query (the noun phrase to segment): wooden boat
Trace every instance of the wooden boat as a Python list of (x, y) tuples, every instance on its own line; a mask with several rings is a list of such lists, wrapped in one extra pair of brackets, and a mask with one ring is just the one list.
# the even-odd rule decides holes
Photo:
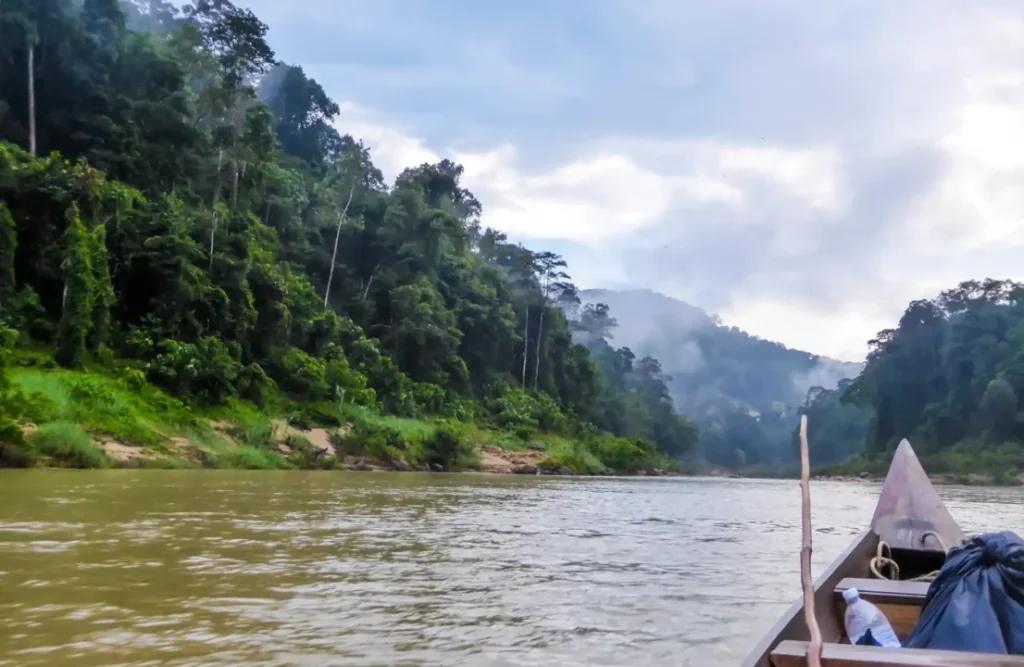
[[(1024, 667), (1024, 657), (952, 651), (883, 648), (851, 645), (844, 629), (845, 604), (841, 592), (851, 587), (858, 588), (862, 597), (881, 608), (901, 641), (909, 637), (919, 617), (929, 582), (911, 580), (939, 569), (944, 562), (947, 549), (963, 543), (964, 535), (936, 492), (907, 440), (903, 440), (894, 455), (870, 525), (814, 583), (815, 615), (823, 637), (822, 667), (916, 666), (925, 667)], [(783, 616), (757, 645), (743, 663), (743, 667), (803, 667), (807, 665), (808, 634), (801, 597)], [(881, 542), (891, 548), (891, 558), (898, 566), (897, 576), (887, 579), (872, 572), (872, 560), (878, 555)], [(880, 574), (891, 576), (892, 571), (881, 570)], [(879, 570), (879, 561), (875, 561), (875, 570)]]

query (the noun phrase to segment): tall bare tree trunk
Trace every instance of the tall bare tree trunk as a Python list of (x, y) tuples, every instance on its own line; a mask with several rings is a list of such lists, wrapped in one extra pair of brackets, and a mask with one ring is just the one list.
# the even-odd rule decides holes
[(216, 185), (212, 203), (213, 211), (213, 218), (211, 232), (210, 247), (209, 254), (210, 270), (212, 270), (214, 258), (215, 236), (218, 222), (217, 213), (217, 207), (219, 203), (221, 184), (221, 170), (224, 150), (220, 149), (218, 157)]
[(355, 181), (353, 181), (350, 190), (346, 204), (338, 221), (336, 232), (328, 281), (325, 291), (324, 307), (328, 307), (328, 300), (332, 282), (340, 236), (340, 233), (353, 197), (355, 185)]
[(240, 177), (244, 178), (247, 163), (243, 159), (241, 171), (240, 173), (236, 162), (234, 168), (234, 179), (232, 197), (232, 211), (237, 207), (239, 192)]
[(524, 355), (522, 371), (522, 384), (525, 389), (526, 383), (526, 377), (528, 354), (529, 346), (528, 339), (530, 312), (529, 303), (526, 306), (526, 321), (524, 333)]
[(537, 342), (535, 348), (535, 371), (533, 385), (535, 391), (538, 387), (539, 370), (540, 364), (541, 343), (543, 334), (543, 330), (545, 306), (542, 303), (539, 321), (537, 337)]
[(29, 151), (32, 155), (36, 155), (37, 149), (36, 123), (35, 80), (34, 72), (35, 66), (35, 44), (29, 44), (28, 49), (28, 68), (27, 77), (28, 81), (29, 143)]
[(383, 260), (379, 260), (367, 282), (364, 290), (362, 296), (362, 301), (365, 302), (366, 300), (376, 273), (378, 271)]
[(231, 150), (232, 180), (232, 201), (231, 205), (232, 211), (237, 207), (237, 203), (239, 191), (239, 140), (244, 127), (246, 106), (243, 99), (237, 97), (237, 91), (232, 93), (233, 114), (232, 123), (232, 145)]

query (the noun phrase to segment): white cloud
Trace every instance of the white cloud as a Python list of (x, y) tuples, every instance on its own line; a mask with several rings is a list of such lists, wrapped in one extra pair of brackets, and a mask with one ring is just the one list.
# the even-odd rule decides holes
[(545, 239), (566, 239), (591, 244), (634, 232), (659, 222), (669, 210), (674, 188), (670, 179), (643, 168), (623, 155), (598, 154), (580, 158), (553, 170), (536, 174), (525, 173), (517, 166), (515, 148), (505, 147), (494, 152), (482, 154), (456, 153), (455, 158), (466, 167), (465, 183), (485, 203), (483, 218), (485, 224), (522, 238)]
[[(950, 169), (936, 196), (935, 202), (943, 207), (943, 211), (930, 211), (937, 224), (929, 228), (927, 219), (918, 220), (916, 229), (923, 240), (942, 245), (943, 240), (935, 235), (952, 233), (963, 241), (959, 251), (977, 251), (996, 244), (1024, 245), (1024, 149), (1024, 121), (1017, 109), (1006, 105), (981, 103), (966, 105), (959, 114), (959, 124), (941, 141), (950, 161)], [(1018, 81), (1018, 89), (1024, 89)]]
[[(484, 222), (532, 245), (564, 247), (581, 287), (637, 282), (721, 312), (726, 321), (787, 345), (845, 358), (858, 358), (878, 329), (893, 326), (909, 299), (927, 298), (970, 277), (1024, 278), (1024, 100), (1024, 20), (1017, 16), (1024, 2), (940, 0), (890, 4), (868, 17), (856, 1), (825, 3), (815, 10), (795, 0), (757, 3), (754, 19), (773, 18), (782, 32), (747, 31), (741, 23), (750, 3), (677, 3), (649, 0), (621, 13), (633, 12), (635, 28), (685, 75), (678, 84), (696, 99), (693, 116), (659, 129), (629, 126), (645, 109), (631, 107), (586, 137), (558, 143), (568, 153), (553, 161), (554, 147), (528, 143), (519, 128), (475, 116), (479, 109), (467, 109), (450, 124), (494, 122), (471, 149), (430, 140), (431, 131), (346, 103), (338, 126), (371, 145), (375, 161), (390, 179), (407, 166), (449, 157), (466, 166), (464, 182), (484, 204)], [(502, 100), (514, 98), (528, 77), (507, 50), (481, 48), (484, 34), (459, 49), (479, 48), (487, 68), (510, 76), (493, 76), (482, 101), (510, 80)], [(554, 94), (545, 89), (522, 103), (532, 111), (544, 108)], [(552, 72), (544, 88), (559, 88), (563, 72)], [(570, 97), (588, 93), (586, 80), (581, 78)], [(650, 107), (663, 100), (655, 86)], [(548, 166), (531, 166), (539, 155)]]
[(847, 360), (862, 358), (867, 352), (867, 342), (877, 331), (894, 325), (889, 313), (870, 302), (854, 302), (839, 304), (834, 308), (824, 308), (797, 301), (775, 300), (754, 297), (737, 301), (720, 314), (725, 325), (738, 327), (765, 339), (782, 342), (789, 347), (809, 351), (836, 359)]
[(488, 151), (430, 150), (422, 140), (394, 127), (370, 119), (374, 114), (351, 103), (344, 103), (337, 125), (370, 145), (375, 161), (389, 179), (406, 167), (450, 157), (465, 167), (464, 183), (484, 204), (483, 223), (518, 237), (529, 239), (565, 240), (593, 244), (629, 235), (662, 222), (673, 209), (696, 210), (706, 206), (744, 207), (749, 204), (748, 188), (771, 188), (817, 211), (834, 212), (841, 207), (840, 161), (835, 151), (820, 149), (795, 149), (700, 142), (677, 144), (673, 149), (679, 166), (676, 171), (660, 172), (644, 166), (629, 154), (629, 149), (644, 153), (644, 142), (588, 152), (554, 169), (531, 174), (520, 166), (517, 149), (509, 143)]
[(346, 102), (339, 105), (340, 111), (336, 124), (341, 132), (349, 134), (371, 147), (374, 162), (382, 171), (386, 178), (393, 180), (405, 168), (439, 161), (440, 157), (425, 146), (423, 141), (387, 124), (370, 120), (371, 113), (351, 102)]
[(711, 153), (717, 154), (718, 164), (727, 173), (759, 178), (778, 185), (813, 209), (825, 213), (835, 213), (841, 208), (840, 157), (837, 151), (826, 149), (797, 150), (778, 147), (745, 146), (732, 144), (721, 146), (711, 145)]
[(472, 190), (484, 203), (483, 224), (526, 239), (562, 239), (591, 243), (631, 233), (662, 221), (675, 196), (701, 203), (716, 201), (734, 202), (742, 198), (741, 193), (728, 185), (702, 175), (662, 175), (642, 167), (625, 155), (610, 153), (597, 153), (581, 157), (549, 171), (532, 174), (520, 169), (516, 148), (508, 144), (484, 152), (436, 151), (428, 149), (423, 141), (393, 127), (371, 120), (372, 113), (351, 103), (344, 103), (337, 123), (340, 128), (365, 142), (372, 150), (375, 162), (390, 180), (406, 167), (450, 157), (465, 167), (464, 185)]
[[(585, 258), (594, 265), (574, 267), (583, 287), (630, 283), (632, 277), (623, 272), (622, 243), (675, 220), (676, 239), (696, 239), (715, 234), (713, 210), (729, 212), (722, 223), (754, 227), (778, 226), (760, 252), (776, 260), (770, 282), (785, 274), (788, 284), (819, 279), (800, 267), (800, 257), (843, 252), (843, 248), (821, 246), (828, 238), (815, 233), (824, 226), (859, 223), (845, 218), (851, 197), (841, 155), (832, 148), (794, 148), (695, 141), (660, 147), (671, 154), (671, 169), (650, 167), (650, 147), (640, 142), (601, 146), (554, 168), (532, 172), (522, 166), (516, 146), (505, 144), (486, 151), (435, 150), (410, 133), (373, 119), (373, 113), (346, 103), (338, 126), (364, 140), (389, 180), (405, 167), (450, 157), (465, 167), (464, 184), (478, 196), (484, 207), (483, 222), (527, 242), (569, 241), (591, 247)], [(880, 329), (892, 325), (910, 298), (924, 298), (965, 278), (1021, 274), (1016, 263), (989, 260), (989, 251), (1003, 244), (1024, 245), (1024, 190), (1017, 177), (1024, 169), (1024, 122), (1003, 105), (964, 105), (957, 124), (937, 142), (949, 164), (942, 178), (906, 211), (905, 224), (883, 232), (874, 263), (862, 266), (860, 294), (878, 289), (879, 298), (871, 301), (850, 293), (850, 300), (822, 308), (797, 292), (784, 299), (774, 292), (757, 293), (766, 276), (756, 271), (750, 274), (721, 313), (726, 322), (786, 345), (844, 359), (862, 358), (868, 340)], [(662, 284), (647, 285), (679, 296), (677, 267), (665, 266)], [(777, 261), (793, 261), (785, 269)], [(780, 209), (789, 217), (780, 221)]]

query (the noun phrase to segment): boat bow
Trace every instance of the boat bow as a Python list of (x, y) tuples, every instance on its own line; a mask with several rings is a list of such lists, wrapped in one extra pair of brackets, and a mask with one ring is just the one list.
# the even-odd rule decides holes
[(946, 552), (951, 546), (962, 544), (964, 534), (945, 506), (921, 465), (908, 440), (903, 439), (897, 448), (882, 488), (870, 527), (891, 549)]

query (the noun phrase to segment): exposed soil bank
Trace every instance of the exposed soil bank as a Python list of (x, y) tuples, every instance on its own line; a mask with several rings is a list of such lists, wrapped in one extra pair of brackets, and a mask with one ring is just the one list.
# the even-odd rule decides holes
[[(303, 438), (313, 449), (317, 457), (338, 457), (335, 468), (352, 471), (401, 471), (440, 472), (444, 470), (439, 466), (413, 466), (402, 459), (384, 461), (362, 456), (339, 456), (330, 432), (323, 428), (301, 429), (289, 425), (282, 420), (275, 420), (273, 438), (275, 449), (286, 457), (296, 451), (291, 443)], [(203, 466), (206, 452), (197, 444), (177, 435), (160, 450), (129, 444), (111, 439), (100, 439), (97, 444), (114, 463), (114, 467), (162, 467), (161, 464), (178, 463), (188, 466)], [(494, 445), (483, 445), (479, 452), (479, 466), (467, 471), (495, 474), (548, 475), (577, 475), (576, 471), (567, 467), (554, 469), (540, 465), (549, 455), (544, 449), (506, 450)], [(237, 449), (238, 445), (229, 432), (229, 425), (211, 421), (212, 425), (230, 449)], [(643, 476), (677, 476), (681, 473), (653, 469), (637, 473)]]

